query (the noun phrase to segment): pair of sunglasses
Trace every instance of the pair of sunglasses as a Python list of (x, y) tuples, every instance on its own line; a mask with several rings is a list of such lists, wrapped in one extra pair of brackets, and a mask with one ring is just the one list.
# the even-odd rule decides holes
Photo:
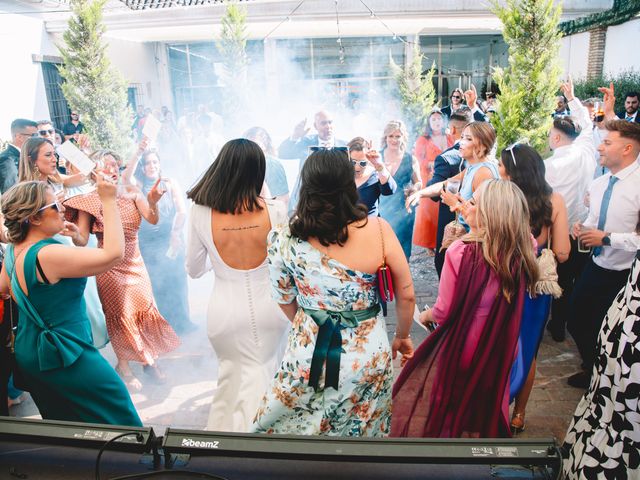
[(358, 161), (352, 160), (352, 159), (350, 160), (353, 166), (359, 165), (361, 167), (366, 167), (368, 163), (366, 160)]
[(344, 152), (348, 152), (348, 147), (330, 147), (316, 146), (312, 146), (308, 148), (310, 152), (314, 152), (326, 150), (334, 150)]
[(55, 202), (48, 204), (39, 209), (38, 212), (40, 212), (45, 210), (49, 208), (52, 208), (58, 211), (59, 212), (61, 212), (63, 208), (61, 204), (57, 201), (56, 200)]
[(46, 130), (39, 130), (38, 133), (42, 136), (44, 136), (48, 134), (51, 135), (55, 134), (55, 130), (53, 129), (50, 129)]

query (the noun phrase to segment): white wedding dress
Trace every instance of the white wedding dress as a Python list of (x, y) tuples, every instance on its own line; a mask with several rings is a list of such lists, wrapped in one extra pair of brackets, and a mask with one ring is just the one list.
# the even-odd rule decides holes
[[(219, 361), (218, 380), (207, 424), (207, 430), (241, 432), (248, 432), (260, 402), (278, 367), (283, 354), (290, 323), (271, 296), (271, 289), (266, 258), (260, 266), (250, 270), (240, 270), (229, 267), (219, 255), (212, 238), (212, 217), (210, 208), (194, 204), (191, 209), (189, 235), (187, 250), (187, 271), (191, 277), (197, 278), (213, 268), (215, 281), (208, 308), (207, 334)], [(285, 205), (279, 202), (266, 201), (272, 228), (288, 221)]]

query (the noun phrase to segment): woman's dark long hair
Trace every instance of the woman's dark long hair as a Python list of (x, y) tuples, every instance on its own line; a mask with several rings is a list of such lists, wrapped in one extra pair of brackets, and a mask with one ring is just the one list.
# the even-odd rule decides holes
[(308, 157), (301, 171), (301, 185), (299, 199), (295, 215), (290, 221), (290, 230), (293, 236), (306, 241), (311, 237), (315, 237), (324, 247), (333, 244), (344, 245), (348, 238), (348, 226), (352, 223), (367, 219), (367, 207), (360, 203), (355, 183), (353, 165), (349, 162), (347, 152), (335, 149), (315, 151)]
[(259, 200), (259, 195), (264, 183), (266, 165), (264, 153), (260, 147), (253, 141), (241, 138), (232, 140), (226, 143), (215, 160), (195, 186), (187, 192), (187, 197), (197, 204), (209, 207), (221, 213), (228, 213), (235, 214), (247, 211), (261, 210), (263, 208)]
[(523, 192), (527, 201), (530, 214), (530, 223), (533, 236), (538, 237), (544, 228), (552, 225), (552, 213), (553, 209), (551, 201), (552, 188), (545, 179), (545, 166), (543, 160), (536, 150), (526, 144), (517, 144), (512, 147), (503, 150), (501, 154), (501, 161), (511, 181), (517, 185)]

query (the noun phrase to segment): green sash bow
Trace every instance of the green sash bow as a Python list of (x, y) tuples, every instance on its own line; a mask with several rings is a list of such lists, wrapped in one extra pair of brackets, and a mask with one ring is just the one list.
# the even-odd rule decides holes
[(326, 362), (325, 388), (332, 387), (338, 389), (339, 381), (340, 359), (342, 351), (342, 342), (341, 329), (356, 327), (359, 322), (375, 317), (380, 310), (381, 305), (377, 304), (367, 309), (352, 311), (334, 311), (303, 308), (304, 312), (311, 317), (320, 328), (317, 337), (312, 359), (309, 377), (309, 385), (317, 391), (319, 390), (319, 381), (323, 365)]

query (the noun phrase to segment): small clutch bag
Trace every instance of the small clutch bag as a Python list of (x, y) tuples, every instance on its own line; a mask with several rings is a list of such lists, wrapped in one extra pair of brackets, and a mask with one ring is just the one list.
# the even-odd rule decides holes
[(377, 271), (378, 289), (381, 301), (387, 303), (394, 300), (394, 294), (391, 271), (390, 267), (386, 263), (386, 258), (384, 240), (380, 220), (378, 217), (378, 223), (380, 231), (382, 250), (382, 264)]
[(394, 293), (391, 272), (390, 268), (385, 264), (377, 269), (378, 286), (379, 294), (382, 301), (386, 302), (390, 302), (394, 300)]

